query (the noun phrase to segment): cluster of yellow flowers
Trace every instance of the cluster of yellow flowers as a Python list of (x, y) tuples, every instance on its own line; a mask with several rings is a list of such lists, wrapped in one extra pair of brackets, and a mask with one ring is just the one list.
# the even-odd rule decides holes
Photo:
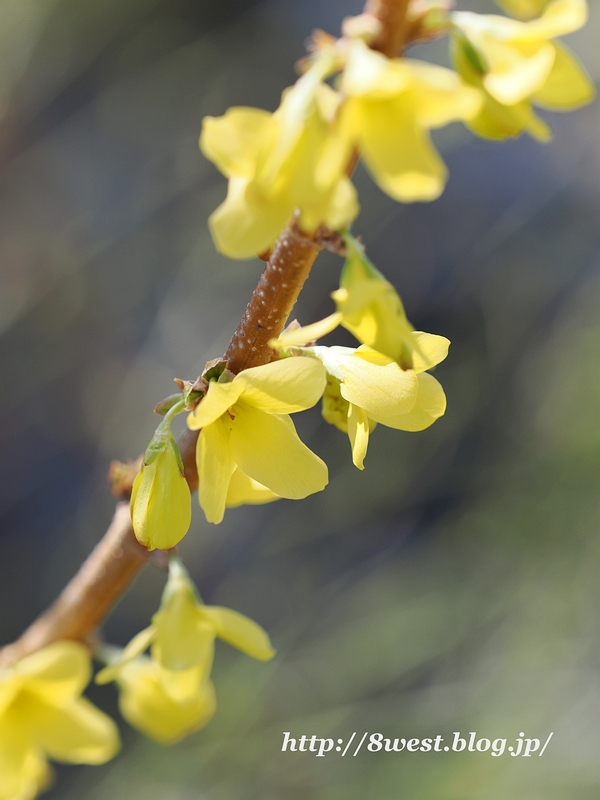
[[(159, 611), (153, 616), (151, 625), (139, 633), (122, 652), (108, 647), (101, 649), (101, 655), (109, 664), (95, 676), (98, 684), (116, 680), (120, 690), (119, 705), (125, 719), (155, 741), (168, 745), (205, 725), (216, 711), (215, 690), (210, 678), (215, 638), (219, 638), (258, 660), (269, 661), (275, 653), (264, 630), (250, 619), (230, 609), (203, 605), (183, 566), (176, 558), (171, 558), (168, 578)], [(14, 666), (0, 671), (0, 800), (32, 800), (52, 779), (47, 758), (74, 764), (101, 764), (111, 759), (120, 748), (119, 734), (115, 723), (81, 695), (91, 677), (90, 654), (83, 645), (72, 641), (58, 641), (21, 660)], [(142, 654), (151, 646), (151, 658)]]
[[(450, 341), (441, 336), (413, 331), (396, 290), (373, 266), (356, 240), (346, 233), (348, 257), (342, 272), (340, 288), (332, 294), (338, 310), (327, 318), (302, 328), (296, 324), (271, 344), (275, 361), (233, 375), (224, 369), (207, 382), (206, 392), (186, 421), (190, 429), (199, 431), (196, 457), (199, 480), (199, 502), (209, 522), (221, 523), (226, 507), (247, 503), (265, 503), (281, 498), (300, 499), (325, 488), (328, 481), (327, 465), (300, 440), (289, 415), (312, 407), (322, 398), (324, 419), (349, 434), (354, 464), (363, 470), (369, 434), (377, 422), (403, 431), (418, 431), (428, 427), (445, 412), (446, 398), (438, 381), (426, 372), (446, 357)], [(170, 418), (184, 408), (184, 401), (174, 404), (158, 428), (133, 487), (131, 502), (133, 526), (139, 539), (148, 549), (174, 547), (187, 532), (190, 524), (190, 497), (176, 445), (169, 430)], [(312, 342), (339, 326), (345, 326), (361, 343), (360, 348), (311, 346)]]
[[(557, 111), (574, 108), (590, 101), (595, 93), (592, 82), (567, 47), (552, 40), (582, 27), (587, 17), (586, 0), (551, 0), (539, 18), (525, 22), (504, 17), (466, 12), (451, 13), (442, 25), (450, 30), (451, 53), (458, 72), (409, 58), (388, 58), (370, 49), (362, 38), (345, 39), (316, 51), (311, 68), (283, 95), (280, 107), (272, 114), (258, 109), (239, 107), (230, 109), (222, 118), (205, 118), (200, 144), (203, 153), (230, 179), (227, 198), (208, 220), (218, 250), (233, 258), (248, 258), (269, 249), (296, 209), (301, 228), (311, 234), (323, 223), (335, 230), (348, 226), (358, 212), (356, 193), (346, 173), (351, 154), (358, 151), (379, 187), (397, 201), (408, 202), (433, 200), (441, 194), (446, 180), (446, 168), (429, 137), (429, 130), (461, 119), (478, 135), (499, 140), (526, 132), (540, 139), (550, 138), (550, 128), (532, 111), (532, 103)], [(512, 1), (512, 6), (528, 14), (527, 0)], [(323, 81), (337, 73), (336, 90)]]

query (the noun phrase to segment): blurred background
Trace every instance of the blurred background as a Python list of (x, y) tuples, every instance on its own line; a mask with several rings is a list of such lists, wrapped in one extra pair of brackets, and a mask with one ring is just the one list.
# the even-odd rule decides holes
[[(448, 395), (448, 414), (423, 434), (376, 429), (363, 473), (352, 467), (347, 438), (323, 422), (317, 409), (295, 417), (303, 439), (330, 464), (331, 486), (305, 501), (229, 510), (221, 526), (209, 526), (197, 510), (181, 551), (205, 601), (236, 608), (269, 630), (279, 656), (265, 666), (219, 643), (213, 675), (220, 707), (209, 727), (168, 749), (150, 742), (122, 722), (123, 752), (104, 767), (59, 767), (47, 800), (393, 800), (593, 800), (600, 794), (600, 108), (597, 103), (577, 112), (548, 115), (556, 137), (547, 147), (526, 138), (500, 144), (477, 140), (457, 124), (435, 134), (452, 176), (440, 201), (400, 207), (378, 191), (361, 167), (355, 174), (363, 210), (355, 225), (373, 260), (398, 288), (415, 327), (451, 338), (450, 358), (435, 370)], [(215, 253), (205, 220), (225, 196), (226, 181), (196, 148), (201, 119), (242, 103), (273, 110), (314, 27), (337, 33), (343, 16), (361, 11), (361, 0), (87, 0), (0, 0), (0, 529), (0, 642), (10, 642), (57, 594), (108, 526), (114, 506), (104, 480), (110, 459), (138, 456), (157, 425), (152, 406), (173, 391), (173, 377), (194, 378), (207, 360), (223, 353), (261, 271), (261, 261), (231, 262)], [(542, 759), (453, 753), (361, 753), (357, 758), (281, 752), (282, 731), (346, 739), (355, 730), (408, 738), (476, 732), (478, 737), (554, 737)], [(149, 567), (113, 613), (105, 628), (107, 639), (121, 646), (146, 624), (159, 602), (165, 575)], [(318, 260), (295, 314), (306, 324), (331, 312), (342, 260), (325, 253)], [(593, 0), (588, 28), (566, 39), (597, 82), (600, 77), (600, 6)], [(91, 688), (90, 698), (116, 715), (115, 688)], [(444, 40), (412, 54), (447, 64)]]

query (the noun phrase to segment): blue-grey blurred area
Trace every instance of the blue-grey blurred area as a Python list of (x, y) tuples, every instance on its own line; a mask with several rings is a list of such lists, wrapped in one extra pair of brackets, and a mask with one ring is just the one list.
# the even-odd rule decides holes
[[(450, 337), (450, 357), (435, 370), (448, 395), (448, 414), (422, 434), (375, 429), (363, 473), (352, 467), (347, 438), (323, 422), (317, 408), (295, 418), (304, 440), (330, 464), (328, 490), (304, 501), (230, 510), (221, 526), (208, 526), (198, 508), (181, 552), (206, 602), (232, 607), (259, 621), (270, 633), (279, 655), (265, 666), (219, 643), (214, 671), (219, 707), (209, 727), (168, 749), (150, 742), (122, 723), (124, 751), (104, 767), (58, 767), (50, 800), (466, 800), (594, 800), (600, 796), (600, 112), (596, 104), (569, 114), (548, 115), (556, 136), (546, 147), (527, 138), (499, 144), (476, 139), (456, 124), (435, 135), (452, 174), (443, 197), (432, 204), (397, 205), (379, 192), (361, 167), (355, 175), (363, 210), (355, 225), (375, 263), (398, 287), (414, 327)], [(274, 109), (315, 26), (337, 34), (343, 16), (361, 11), (357, 0), (127, 0), (0, 0), (0, 440), (0, 638), (7, 643), (50, 603), (108, 526), (114, 504), (104, 480), (110, 459), (137, 457), (156, 426), (153, 405), (173, 391), (172, 378), (194, 378), (207, 360), (222, 354), (261, 272), (261, 261), (232, 262), (215, 253), (205, 220), (225, 196), (226, 181), (197, 151), (201, 119), (240, 104)], [(281, 753), (283, 731), (347, 740), (355, 730), (393, 738), (467, 736), (552, 739), (542, 759), (472, 752), (417, 752)], [(159, 602), (165, 574), (148, 567), (104, 628), (109, 641), (121, 645), (148, 623)], [(342, 260), (328, 253), (319, 258), (295, 314), (305, 324), (329, 314)], [(588, 28), (567, 38), (596, 80), (600, 77), (600, 8), (596, 2)], [(110, 713), (117, 713), (113, 686), (91, 689), (90, 696)], [(416, 49), (416, 56), (446, 62), (444, 41)], [(343, 332), (328, 342), (351, 343)]]

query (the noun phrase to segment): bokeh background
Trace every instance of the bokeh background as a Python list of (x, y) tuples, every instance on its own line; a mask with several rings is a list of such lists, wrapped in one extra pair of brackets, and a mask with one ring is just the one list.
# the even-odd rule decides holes
[[(600, 105), (569, 114), (550, 116), (556, 139), (545, 147), (526, 138), (500, 144), (477, 140), (458, 124), (435, 134), (452, 175), (438, 202), (401, 207), (379, 193), (361, 167), (356, 174), (363, 210), (355, 225), (375, 262), (398, 287), (415, 327), (450, 337), (450, 358), (435, 371), (449, 395), (447, 415), (420, 435), (376, 429), (364, 473), (352, 467), (347, 438), (323, 423), (317, 409), (296, 417), (303, 439), (329, 463), (332, 482), (325, 492), (301, 502), (231, 510), (220, 527), (207, 525), (198, 510), (181, 551), (205, 601), (241, 610), (268, 629), (280, 654), (266, 666), (220, 644), (214, 670), (220, 709), (209, 727), (171, 748), (156, 746), (122, 723), (123, 752), (103, 768), (59, 766), (47, 800), (393, 800), (593, 800), (600, 792)], [(225, 181), (196, 149), (201, 119), (243, 103), (273, 110), (314, 27), (337, 33), (343, 16), (361, 11), (360, 0), (0, 0), (0, 50), (0, 641), (9, 642), (53, 599), (102, 534), (115, 506), (104, 481), (110, 459), (138, 456), (157, 423), (150, 409), (172, 390), (172, 377), (195, 377), (208, 359), (222, 354), (262, 268), (260, 261), (230, 262), (214, 252), (205, 219), (225, 195)], [(406, 738), (476, 732), (478, 737), (555, 736), (543, 758), (492, 758), (489, 754), (363, 753), (356, 758), (281, 752), (282, 731), (346, 739), (355, 730)], [(106, 638), (120, 645), (147, 624), (158, 603), (165, 575), (149, 567), (110, 617)], [(305, 324), (329, 313), (342, 261), (326, 253), (319, 258), (296, 312)], [(600, 76), (600, 6), (593, 0), (589, 27), (567, 39), (597, 81)], [(103, 709), (116, 714), (115, 687), (93, 688), (88, 693)], [(414, 54), (445, 64), (446, 44), (442, 41)]]

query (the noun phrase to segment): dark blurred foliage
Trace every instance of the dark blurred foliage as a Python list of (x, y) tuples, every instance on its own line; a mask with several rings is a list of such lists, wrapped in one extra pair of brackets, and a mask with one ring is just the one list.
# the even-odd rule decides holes
[[(446, 192), (438, 202), (399, 207), (379, 192), (361, 168), (355, 173), (363, 210), (355, 225), (376, 265), (398, 286), (415, 327), (448, 336), (453, 342), (448, 360), (435, 371), (449, 395), (448, 415), (420, 435), (376, 429), (364, 473), (351, 466), (347, 439), (321, 421), (317, 410), (296, 417), (302, 436), (330, 465), (331, 485), (306, 501), (229, 511), (222, 526), (209, 526), (198, 512), (181, 550), (205, 601), (233, 607), (260, 621), (270, 632), (280, 655), (266, 666), (220, 646), (214, 672), (220, 709), (208, 728), (170, 749), (150, 743), (123, 724), (124, 751), (104, 768), (59, 767), (49, 799), (181, 800), (389, 800), (395, 797), (464, 800), (590, 800), (600, 793), (600, 615), (598, 610), (600, 447), (600, 116), (596, 105), (550, 119), (557, 135), (548, 147), (526, 139), (499, 144), (477, 140), (457, 124), (435, 135), (452, 173)], [(172, 377), (195, 377), (207, 359), (222, 354), (261, 271), (260, 261), (230, 262), (214, 252), (205, 220), (225, 195), (225, 181), (196, 149), (201, 118), (240, 103), (274, 109), (314, 26), (337, 32), (342, 16), (361, 10), (356, 0), (316, 2), (229, 0), (4, 0), (0, 5), (0, 362), (4, 387), (0, 399), (0, 584), (2, 641), (12, 639), (53, 599), (107, 527), (113, 506), (104, 481), (109, 460), (138, 456), (154, 429), (153, 405), (172, 391)], [(280, 753), (283, 730), (338, 738), (369, 729), (393, 737), (451, 736), (456, 729), (492, 738), (555, 735), (543, 759), (492, 758), (489, 754), (362, 753), (358, 758)], [(164, 575), (149, 567), (111, 616), (105, 635), (119, 645), (144, 626), (158, 605)], [(319, 259), (296, 312), (302, 322), (314, 321), (333, 309), (327, 294), (336, 287), (341, 260), (327, 253)], [(598, 9), (586, 29), (569, 40), (595, 78), (600, 74)], [(116, 714), (113, 688), (91, 688), (93, 701)], [(444, 42), (416, 51), (416, 56), (445, 62)]]

